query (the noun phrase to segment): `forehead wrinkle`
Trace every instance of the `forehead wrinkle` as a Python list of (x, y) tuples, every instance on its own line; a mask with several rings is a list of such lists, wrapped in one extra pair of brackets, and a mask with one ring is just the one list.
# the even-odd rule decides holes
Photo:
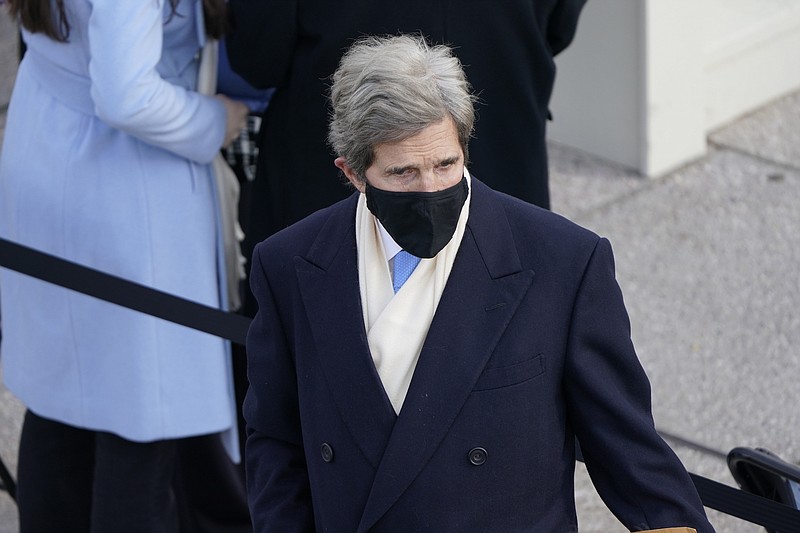
[(439, 167), (445, 163), (456, 163), (463, 160), (462, 148), (458, 140), (452, 121), (443, 120), (410, 137), (394, 142), (381, 143), (375, 146), (373, 163), (379, 171), (385, 174), (395, 174), (412, 169), (419, 170)]
[[(460, 154), (454, 154), (441, 157), (427, 156), (422, 156), (423, 163), (422, 167), (429, 167), (427, 166), (438, 167), (445, 163), (457, 163), (461, 158)], [(390, 163), (386, 165), (383, 171), (386, 173), (400, 173), (406, 170), (418, 170), (420, 165), (416, 162), (410, 162), (406, 163), (400, 163), (398, 164)]]

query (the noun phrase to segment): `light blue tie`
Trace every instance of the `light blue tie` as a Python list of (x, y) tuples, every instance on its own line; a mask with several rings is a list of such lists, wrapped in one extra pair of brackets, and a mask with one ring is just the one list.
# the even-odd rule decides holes
[(420, 261), (420, 258), (415, 256), (404, 250), (402, 250), (394, 256), (393, 263), (393, 289), (396, 294), (410, 276)]

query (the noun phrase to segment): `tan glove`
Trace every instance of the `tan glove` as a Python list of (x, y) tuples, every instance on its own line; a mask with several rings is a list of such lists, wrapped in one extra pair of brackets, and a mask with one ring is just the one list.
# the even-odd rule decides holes
[(653, 529), (639, 532), (642, 533), (697, 533), (694, 528), (682, 527), (675, 527), (671, 528), (667, 528)]

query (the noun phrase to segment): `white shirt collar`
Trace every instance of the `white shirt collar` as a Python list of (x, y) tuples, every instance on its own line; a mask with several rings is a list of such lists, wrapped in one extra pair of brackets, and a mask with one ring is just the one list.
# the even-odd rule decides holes
[(397, 253), (402, 250), (401, 246), (397, 244), (379, 220), (376, 218), (383, 246), (387, 261), (392, 260)]

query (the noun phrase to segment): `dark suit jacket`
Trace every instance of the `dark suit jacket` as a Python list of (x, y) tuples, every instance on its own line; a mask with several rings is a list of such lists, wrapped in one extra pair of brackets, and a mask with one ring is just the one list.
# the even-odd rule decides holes
[(346, 48), (360, 35), (419, 32), (436, 42), (453, 44), (471, 83), (480, 97), (475, 137), (470, 144), (470, 167), (476, 175), (492, 176), (487, 185), (542, 207), (549, 207), (545, 125), (555, 73), (553, 57), (571, 42), (584, 0), (414, 0), (392, 1), (370, 0), (230, 0), (234, 28), (227, 40), (230, 63), (234, 69), (257, 88), (277, 87), (262, 124), (259, 161), (251, 199), (254, 204), (252, 224), (246, 228), (245, 251), (248, 255), (255, 243), (307, 215), (348, 196), (351, 190), (343, 186), (326, 141), (329, 115), (327, 96), (329, 80)]
[(688, 525), (703, 533), (712, 531), (693, 485), (678, 459), (656, 433), (651, 415), (649, 383), (633, 350), (627, 316), (615, 277), (610, 243), (558, 216), (494, 191), (474, 179), (468, 226), (420, 356), (401, 414), (395, 416), (369, 353), (359, 295), (354, 221), (357, 195), (319, 212), (257, 246), (250, 280), (260, 308), (247, 337), (250, 388), (243, 408), (248, 427), (246, 462), (251, 513), (258, 532), (326, 531), (331, 532), (514, 532), (561, 533), (576, 530), (573, 487), (576, 435), (594, 483), (610, 509), (632, 530)]

